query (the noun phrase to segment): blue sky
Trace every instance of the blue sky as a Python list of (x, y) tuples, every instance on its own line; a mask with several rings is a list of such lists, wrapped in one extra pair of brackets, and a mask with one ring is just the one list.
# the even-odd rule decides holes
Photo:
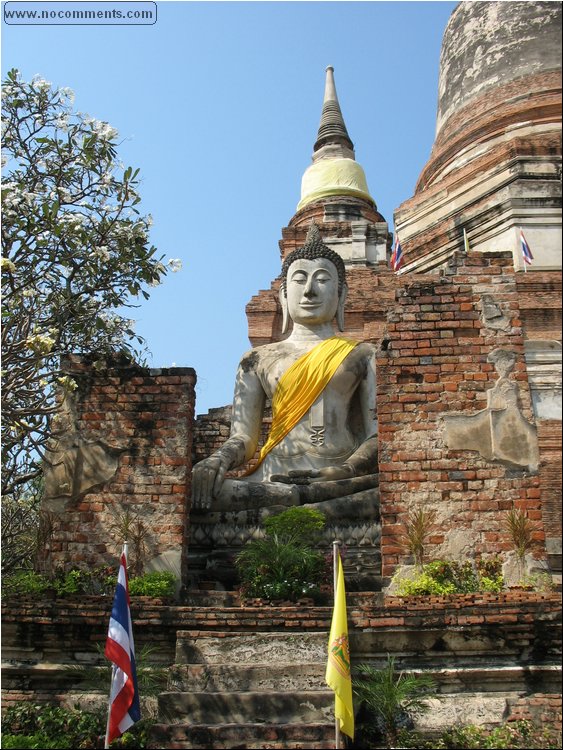
[(393, 211), (413, 194), (416, 180), (428, 158), (434, 138), (441, 37), (456, 2), (297, 2), (157, 2), (158, 21), (152, 26), (9, 26), (2, 22), (2, 73), (16, 66), (27, 80), (37, 73), (58, 86), (70, 86), (76, 93), (75, 108), (118, 128), (122, 142), (118, 152), (125, 163), (141, 169), (141, 209), (154, 217), (151, 240), (167, 258), (181, 258), (184, 270), (169, 275), (161, 287), (151, 290), (151, 299), (130, 313), (152, 353), (148, 363), (153, 367), (190, 366), (198, 371), (197, 413), (231, 402), (237, 360), (249, 346), (244, 305), (261, 289), (268, 289), (280, 268), (278, 242), (299, 201), (301, 177), (310, 161), (321, 112), (326, 65), (334, 66), (338, 94), (345, 121), (377, 206), (393, 230)]

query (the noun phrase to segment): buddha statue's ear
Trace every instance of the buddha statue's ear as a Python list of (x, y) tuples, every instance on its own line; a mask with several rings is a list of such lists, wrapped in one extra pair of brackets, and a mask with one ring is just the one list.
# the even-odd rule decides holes
[(336, 320), (339, 331), (342, 332), (344, 331), (344, 307), (347, 296), (348, 290), (347, 284), (345, 282), (342, 286), (342, 289), (339, 296), (338, 305), (336, 315)]
[(285, 334), (287, 332), (289, 319), (288, 311), (287, 296), (285, 286), (286, 285), (282, 283), (279, 290), (279, 300), (281, 305), (282, 311), (282, 334)]

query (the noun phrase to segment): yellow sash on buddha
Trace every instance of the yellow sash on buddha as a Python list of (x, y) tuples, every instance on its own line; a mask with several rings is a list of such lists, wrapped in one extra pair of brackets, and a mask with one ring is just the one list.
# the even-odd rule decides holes
[(357, 346), (359, 342), (337, 337), (332, 337), (321, 342), (291, 365), (283, 374), (278, 383), (272, 399), (272, 423), (267, 440), (260, 452), (257, 465), (248, 473), (253, 473), (271, 450), (287, 436), (313, 405), (347, 355)]

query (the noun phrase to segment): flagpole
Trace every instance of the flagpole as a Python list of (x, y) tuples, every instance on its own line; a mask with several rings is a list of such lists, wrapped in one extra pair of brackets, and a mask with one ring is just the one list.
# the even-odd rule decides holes
[[(337, 588), (338, 576), (338, 568), (339, 548), (340, 542), (337, 540), (333, 542), (333, 575), (334, 597), (334, 607), (336, 607)], [(341, 742), (340, 721), (338, 717), (335, 717), (335, 748), (338, 750), (342, 747)]]
[[(106, 732), (104, 742), (104, 750), (109, 750), (110, 744), (108, 740), (109, 736), (110, 726), (111, 709), (112, 703), (112, 693), (116, 670), (117, 668), (115, 664), (112, 664), (112, 671), (111, 676), (109, 697), (108, 706), (108, 714), (106, 726)], [(128, 548), (128, 543), (124, 542), (122, 551), (122, 555), (125, 555), (125, 559), (127, 564)]]
[(106, 731), (104, 741), (104, 750), (108, 750), (110, 745), (108, 740), (109, 736), (110, 725), (111, 705), (111, 700), (116, 668), (115, 664), (112, 664), (112, 671), (111, 676), (109, 697), (108, 706), (108, 713), (106, 727)]

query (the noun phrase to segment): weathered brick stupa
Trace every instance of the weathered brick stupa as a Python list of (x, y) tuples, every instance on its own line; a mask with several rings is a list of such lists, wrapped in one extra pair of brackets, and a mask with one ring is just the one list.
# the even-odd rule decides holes
[[(548, 2), (461, 2), (452, 14), (444, 34), (441, 54), (436, 135), (430, 158), (420, 175), (414, 196), (397, 208), (394, 221), (406, 257), (402, 273), (424, 272), (443, 267), (452, 254), (462, 248), (465, 229), (471, 257), (486, 259), (496, 252), (508, 252), (515, 272), (513, 279), (524, 348), (518, 380), (528, 380), (539, 445), (539, 489), (547, 553), (554, 573), (561, 575), (561, 117), (561, 4)], [(501, 284), (491, 297), (482, 294), (481, 313), (497, 331), (504, 325), (499, 309)], [(533, 252), (533, 262), (528, 268), (522, 255), (520, 229)]]

